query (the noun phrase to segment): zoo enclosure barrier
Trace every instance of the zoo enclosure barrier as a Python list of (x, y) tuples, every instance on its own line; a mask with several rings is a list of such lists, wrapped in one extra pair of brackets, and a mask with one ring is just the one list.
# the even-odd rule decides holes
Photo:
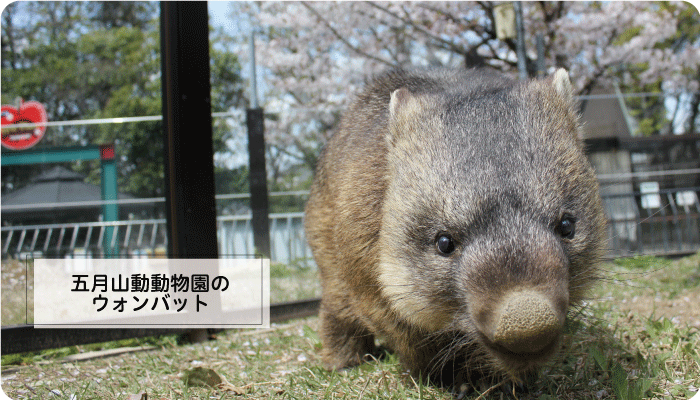
[[(52, 224), (2, 227), (2, 258), (72, 257), (74, 256), (103, 257), (108, 254), (118, 254), (123, 257), (166, 257), (167, 240), (165, 219), (146, 219), (138, 220)], [(311, 253), (307, 246), (303, 231), (303, 212), (270, 214), (271, 261), (285, 264), (310, 262)], [(254, 254), (252, 225), (250, 215), (217, 216), (217, 235), (220, 255), (248, 254)], [(110, 242), (104, 243), (105, 233), (111, 227), (113, 231)]]
[[(602, 197), (608, 221), (608, 257), (618, 257), (644, 254), (669, 255), (694, 253), (700, 250), (700, 203), (698, 199), (699, 187), (647, 190), (629, 193), (604, 193)], [(20, 226), (5, 226), (1, 228), (2, 258), (91, 256), (102, 257), (106, 254), (116, 254), (129, 257), (165, 257), (167, 245), (165, 219), (144, 219), (119, 221), (70, 223)], [(277, 263), (313, 266), (312, 256), (304, 235), (302, 212), (270, 214), (271, 260)], [(250, 214), (217, 216), (217, 234), (219, 254), (254, 254), (253, 235)], [(105, 232), (111, 226), (114, 232), (109, 243), (104, 240)], [(227, 198), (244, 198), (246, 195), (226, 195)], [(304, 192), (294, 192), (300, 196)]]
[(700, 250), (700, 203), (698, 199), (699, 187), (660, 189), (651, 192), (637, 192), (629, 194), (607, 194), (602, 197), (608, 220), (608, 257), (624, 257), (638, 255), (657, 255), (668, 256), (690, 254)]

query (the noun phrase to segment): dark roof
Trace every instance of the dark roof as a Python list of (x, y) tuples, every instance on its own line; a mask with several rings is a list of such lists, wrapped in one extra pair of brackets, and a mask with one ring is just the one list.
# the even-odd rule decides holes
[(85, 176), (79, 173), (72, 171), (60, 166), (56, 166), (50, 170), (44, 171), (30, 180), (32, 182), (62, 181), (77, 181), (84, 182)]
[[(609, 97), (605, 98), (595, 98), (586, 100), (581, 102), (582, 108), (582, 113), (581, 120), (584, 126), (585, 138), (630, 137), (630, 133), (625, 120), (624, 114), (621, 108), (619, 100), (615, 97)], [(595, 88), (590, 95), (610, 94), (614, 93), (612, 89)]]
[[(44, 172), (31, 179), (31, 183), (21, 188), (3, 195), (2, 200), (3, 206), (48, 203), (55, 203), (89, 201), (98, 201), (102, 199), (101, 188), (98, 186), (84, 182), (85, 176), (60, 166), (56, 166), (50, 170)], [(126, 199), (135, 198), (132, 195), (119, 193), (118, 199)]]
[[(84, 176), (63, 167), (57, 166), (36, 176), (24, 187), (2, 195), (2, 224), (21, 225), (73, 222), (90, 222), (97, 221), (102, 212), (102, 205), (85, 205), (65, 207), (55, 203), (65, 203), (91, 201), (100, 201), (102, 197), (100, 186), (84, 182)], [(142, 210), (149, 206), (142, 204), (124, 204), (119, 206), (120, 219), (126, 218), (128, 213)], [(135, 196), (119, 193), (118, 199), (131, 199)], [(47, 203), (55, 204), (50, 207), (32, 207), (33, 204), (45, 204)], [(22, 207), (7, 210), (6, 206), (16, 206), (30, 206), (26, 208)]]

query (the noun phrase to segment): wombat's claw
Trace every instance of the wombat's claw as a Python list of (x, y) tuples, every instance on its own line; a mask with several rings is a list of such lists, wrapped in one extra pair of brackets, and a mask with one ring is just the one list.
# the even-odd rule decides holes
[(459, 385), (459, 389), (453, 394), (456, 396), (456, 400), (461, 400), (470, 392), (471, 392), (472, 387), (466, 384)]
[(500, 391), (505, 394), (505, 398), (512, 399), (518, 399), (522, 395), (529, 393), (529, 389), (527, 385), (523, 382), (515, 382), (511, 381), (505, 383), (500, 386)]

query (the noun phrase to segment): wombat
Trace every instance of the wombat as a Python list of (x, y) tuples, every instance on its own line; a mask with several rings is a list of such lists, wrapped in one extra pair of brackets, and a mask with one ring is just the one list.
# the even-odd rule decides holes
[(449, 385), (469, 382), (473, 374), (517, 381), (556, 354), (569, 308), (582, 300), (586, 290), (597, 277), (597, 263), (603, 252), (606, 224), (595, 174), (584, 154), (577, 111), (568, 74), (563, 69), (543, 80), (515, 81), (495, 73), (481, 70), (423, 69), (389, 71), (371, 80), (341, 120), (339, 128), (322, 151), (306, 210), (306, 234), (320, 272), (323, 292), (320, 313), (324, 365), (333, 370), (353, 366), (375, 351), (375, 336), (382, 338), (414, 376)]

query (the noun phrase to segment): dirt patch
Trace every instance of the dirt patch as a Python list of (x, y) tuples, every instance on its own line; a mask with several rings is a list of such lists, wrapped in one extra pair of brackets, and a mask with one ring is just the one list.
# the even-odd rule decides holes
[(700, 253), (692, 256), (676, 260), (671, 260), (648, 257), (641, 257), (619, 260), (605, 266), (607, 284), (602, 285), (601, 302), (610, 302), (612, 310), (636, 314), (644, 317), (667, 318), (676, 324), (691, 326), (700, 328)]
[(619, 306), (621, 310), (633, 312), (639, 315), (646, 316), (664, 317), (669, 319), (676, 324), (681, 324), (700, 328), (700, 287), (693, 290), (685, 290), (677, 297), (673, 299), (669, 299), (656, 295), (645, 295), (635, 296), (630, 299), (623, 299)]

